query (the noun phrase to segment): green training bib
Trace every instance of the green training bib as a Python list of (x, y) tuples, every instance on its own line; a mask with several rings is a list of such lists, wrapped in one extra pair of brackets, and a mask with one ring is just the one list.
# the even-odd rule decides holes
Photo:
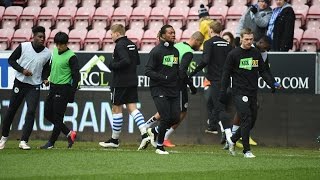
[(245, 58), (240, 60), (239, 68), (243, 69), (252, 70), (252, 64), (253, 58)]
[(174, 55), (166, 55), (168, 56), (164, 56), (163, 59), (163, 65), (165, 65), (171, 67), (173, 66), (174, 60)]

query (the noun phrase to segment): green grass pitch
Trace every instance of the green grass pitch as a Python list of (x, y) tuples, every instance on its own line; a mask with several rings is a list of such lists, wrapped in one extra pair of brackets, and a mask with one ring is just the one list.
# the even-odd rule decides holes
[(33, 150), (25, 151), (18, 149), (18, 141), (8, 141), (5, 149), (0, 151), (0, 179), (99, 179), (173, 179), (178, 180), (183, 179), (190, 179), (194, 180), (203, 179), (225, 179), (230, 180), (239, 179), (243, 180), (252, 179), (263, 179), (272, 180), (295, 179), (299, 180), (304, 179), (309, 179), (311, 180), (320, 179), (320, 151), (316, 149), (288, 148), (276, 148), (253, 146), (252, 151), (257, 157), (253, 159), (244, 159), (240, 149), (236, 149), (238, 155), (234, 157), (230, 156), (226, 150), (222, 150), (219, 145), (179, 145), (174, 148), (167, 148), (169, 155), (158, 155), (150, 145), (145, 151), (136, 151), (138, 145), (126, 144), (121, 144), (118, 149), (108, 149), (100, 148), (97, 142), (76, 142), (72, 149), (66, 149), (66, 141), (57, 141), (56, 148), (49, 150), (41, 150), (37, 148), (45, 143), (45, 141), (31, 141), (29, 144)]

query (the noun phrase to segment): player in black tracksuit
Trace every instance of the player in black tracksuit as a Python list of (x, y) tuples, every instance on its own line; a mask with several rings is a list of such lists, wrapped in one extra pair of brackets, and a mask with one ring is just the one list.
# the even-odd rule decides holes
[(217, 120), (217, 122), (209, 122), (208, 130), (212, 131), (217, 130), (217, 126), (219, 121), (221, 121), (224, 127), (228, 127), (230, 119), (225, 110), (225, 105), (221, 104), (219, 100), (218, 101), (220, 91), (222, 71), (228, 53), (232, 50), (232, 46), (225, 40), (219, 35), (222, 30), (222, 25), (218, 21), (214, 23), (210, 24), (211, 38), (204, 43), (203, 54), (203, 58), (199, 65), (196, 68), (193, 73), (190, 74), (190, 77), (200, 71), (207, 66), (207, 72), (204, 76), (210, 81), (211, 85), (210, 91), (212, 99), (213, 105), (213, 112), (214, 120)]
[(241, 33), (242, 42), (241, 46), (234, 49), (229, 53), (223, 70), (221, 91), (219, 100), (224, 103), (227, 101), (226, 92), (229, 85), (230, 76), (232, 76), (232, 91), (235, 105), (240, 118), (240, 127), (233, 136), (230, 129), (225, 130), (229, 146), (229, 150), (232, 155), (235, 155), (234, 148), (234, 143), (242, 137), (243, 144), (244, 148), (243, 152), (245, 158), (253, 158), (255, 157), (250, 151), (249, 139), (250, 131), (254, 126), (257, 114), (257, 101), (258, 79), (258, 73), (272, 89), (273, 92), (280, 86), (274, 79), (264, 62), (258, 49), (252, 47), (253, 35), (252, 31), (249, 29), (244, 29)]
[(175, 38), (175, 32), (172, 26), (168, 25), (164, 25), (160, 31), (160, 35), (161, 39), (160, 44), (153, 48), (150, 53), (149, 59), (147, 63), (145, 68), (145, 72), (146, 76), (150, 77), (150, 86), (151, 94), (153, 98), (157, 110), (162, 118), (160, 122), (159, 128), (148, 129), (148, 133), (151, 138), (151, 143), (154, 143), (154, 136), (158, 133), (158, 137), (156, 153), (161, 154), (168, 154), (168, 152), (164, 150), (163, 145), (164, 137), (167, 129), (178, 122), (180, 113), (179, 98), (179, 53), (177, 49), (173, 46)]

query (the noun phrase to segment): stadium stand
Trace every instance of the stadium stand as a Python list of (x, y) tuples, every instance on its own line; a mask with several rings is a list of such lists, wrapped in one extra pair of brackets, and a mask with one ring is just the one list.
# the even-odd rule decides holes
[(28, 29), (17, 29), (14, 34), (11, 41), (11, 48), (12, 50), (16, 49), (16, 48), (21, 42), (25, 42), (30, 40), (32, 35), (32, 31), (29, 27)]
[(81, 0), (64, 0), (63, 2), (63, 6), (66, 7), (74, 7), (78, 6), (81, 2)]
[(97, 8), (93, 17), (92, 24), (92, 28), (95, 29), (104, 29), (110, 25), (112, 14), (113, 16), (114, 9), (113, 7), (109, 7), (103, 6), (104, 7), (99, 7)]
[(186, 19), (188, 15), (190, 8), (188, 7), (175, 7), (171, 8), (168, 18), (168, 22), (166, 22), (174, 27), (174, 29), (181, 29), (186, 23)]
[(142, 29), (146, 26), (148, 21), (148, 17), (150, 16), (151, 12), (151, 7), (145, 6), (141, 6), (134, 8), (132, 13), (130, 17), (130, 28), (133, 29)]
[(10, 48), (11, 40), (15, 31), (12, 29), (0, 29), (0, 50), (5, 50)]
[(38, 21), (37, 24), (46, 28), (47, 29), (48, 29), (55, 25), (55, 24), (59, 9), (59, 8), (54, 6), (52, 7), (46, 7), (42, 8), (42, 9), (38, 17)]
[(2, 27), (5, 28), (13, 29), (18, 24), (20, 15), (22, 14), (23, 8), (19, 6), (9, 6), (11, 7), (7, 7), (2, 17)]
[(170, 11), (170, 7), (165, 6), (161, 6), (161, 7), (158, 6), (153, 8), (149, 17), (148, 25), (150, 29), (152, 28), (156, 29), (160, 29), (161, 27), (162, 26), (167, 23), (167, 19), (169, 15)]
[(318, 29), (306, 29), (308, 30), (304, 31), (303, 36), (300, 43), (300, 50), (303, 51), (308, 51), (313, 52), (318, 50), (319, 48), (319, 38), (320, 30)]
[(126, 31), (126, 35), (132, 42), (136, 44), (137, 48), (140, 48), (141, 39), (142, 39), (144, 32), (144, 30), (140, 29), (130, 29)]
[(115, 1), (113, 0), (100, 0), (100, 4), (99, 2), (100, 7), (113, 7), (115, 3)]
[(223, 24), (221, 25), (224, 25), (226, 16), (227, 16), (228, 11), (228, 7), (223, 5), (216, 5), (212, 6), (209, 10), (210, 19), (211, 18), (219, 21)]
[(114, 11), (111, 21), (111, 25), (117, 23), (119, 23), (125, 26), (127, 26), (129, 23), (129, 19), (132, 13), (133, 8), (131, 7), (124, 7), (120, 6), (122, 7), (117, 7)]
[(27, 6), (29, 7), (25, 7), (21, 15), (20, 16), (19, 24), (21, 29), (26, 28), (31, 28), (37, 23), (37, 19), (40, 13), (41, 9), (41, 7), (35, 6)]
[(35, 6), (39, 7), (43, 5), (45, 1), (46, 0), (28, 0), (28, 6)]
[(169, 7), (173, 5), (173, 0), (156, 0), (155, 7), (157, 7), (164, 6)]
[(5, 11), (5, 7), (4, 6), (0, 6), (0, 21), (2, 21), (2, 18)]
[(92, 18), (95, 12), (96, 8), (91, 6), (87, 6), (83, 7), (80, 7), (77, 11), (74, 20), (74, 28), (77, 29), (85, 29), (89, 26), (90, 26), (92, 22)]
[(104, 29), (93, 29), (89, 31), (85, 39), (84, 40), (84, 50), (87, 51), (97, 51), (101, 49), (102, 45), (102, 41), (105, 36), (106, 32)]
[(63, 0), (46, 0), (45, 6), (46, 5), (48, 7), (59, 7), (63, 2)]
[(95, 7), (99, 0), (82, 0), (82, 1), (81, 4), (82, 2), (82, 7)]
[(137, 7), (149, 7), (154, 6), (155, 2), (155, 0), (137, 0), (137, 4), (136, 2)]
[(61, 7), (58, 13), (57, 17), (56, 28), (59, 29), (63, 29), (68, 28), (73, 25), (74, 19), (77, 9), (77, 7), (69, 6), (67, 7)]

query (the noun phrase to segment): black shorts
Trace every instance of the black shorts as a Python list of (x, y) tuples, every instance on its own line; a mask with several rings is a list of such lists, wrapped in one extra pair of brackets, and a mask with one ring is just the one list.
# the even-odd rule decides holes
[(137, 87), (118, 87), (114, 88), (111, 88), (111, 101), (113, 105), (120, 105), (132, 103), (136, 103), (139, 102), (138, 98)]
[(186, 86), (184, 89), (183, 87), (180, 91), (180, 106), (181, 112), (186, 112), (188, 107), (188, 89)]

